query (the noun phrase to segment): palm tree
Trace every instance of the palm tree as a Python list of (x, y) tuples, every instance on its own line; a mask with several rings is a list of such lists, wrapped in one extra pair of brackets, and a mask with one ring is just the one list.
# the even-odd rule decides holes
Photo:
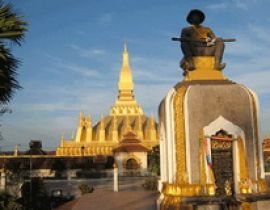
[(18, 16), (14, 10), (11, 4), (5, 4), (0, 0), (0, 105), (5, 104), (10, 101), (15, 90), (21, 88), (16, 78), (16, 70), (20, 61), (12, 55), (10, 48), (6, 45), (18, 45), (20, 46), (25, 34), (26, 30), (27, 22), (23, 21), (21, 16)]

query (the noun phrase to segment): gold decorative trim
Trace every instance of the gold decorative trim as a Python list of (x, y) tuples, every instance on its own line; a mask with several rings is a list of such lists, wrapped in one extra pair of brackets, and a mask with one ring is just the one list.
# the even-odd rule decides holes
[(163, 189), (162, 191), (164, 195), (164, 198), (161, 205), (161, 210), (167, 210), (171, 209), (176, 210), (181, 210), (184, 208), (181, 208), (182, 202), (182, 198), (187, 196), (188, 197), (195, 196), (199, 196), (201, 193), (201, 186), (198, 184), (175, 184), (163, 183)]
[(260, 179), (257, 181), (258, 191), (261, 193), (265, 193), (269, 192), (269, 188), (267, 183), (265, 179)]
[(241, 210), (252, 210), (252, 208), (251, 203), (245, 202), (244, 201), (241, 205)]
[(174, 114), (175, 133), (176, 151), (176, 160), (177, 166), (176, 179), (176, 183), (180, 184), (184, 184), (187, 183), (187, 179), (186, 160), (186, 151), (185, 132), (184, 111), (184, 98), (187, 88), (188, 87), (182, 86), (176, 89), (176, 94), (173, 102)]
[(239, 136), (237, 139), (238, 148), (239, 150), (238, 154), (239, 156), (240, 174), (239, 188), (239, 192), (244, 194), (251, 193), (252, 191), (252, 184), (250, 180), (248, 169), (248, 164), (246, 159), (246, 155), (244, 145), (243, 139)]

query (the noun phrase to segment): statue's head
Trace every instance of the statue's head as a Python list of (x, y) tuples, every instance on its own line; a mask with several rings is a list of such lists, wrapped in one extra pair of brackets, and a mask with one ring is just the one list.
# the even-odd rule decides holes
[(201, 24), (204, 20), (205, 19), (205, 15), (202, 11), (197, 9), (192, 9), (194, 10), (191, 10), (187, 16), (186, 21), (187, 19), (187, 22), (193, 25), (197, 25)]

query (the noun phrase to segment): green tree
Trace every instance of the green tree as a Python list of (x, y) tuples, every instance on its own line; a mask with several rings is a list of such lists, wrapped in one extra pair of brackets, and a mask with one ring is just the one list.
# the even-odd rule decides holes
[(61, 178), (63, 174), (63, 172), (67, 170), (67, 167), (65, 161), (62, 159), (54, 159), (54, 161), (51, 168), (52, 169), (50, 170), (55, 172), (55, 177), (57, 178)]
[(265, 172), (270, 172), (270, 158), (268, 158), (265, 162), (264, 164), (265, 168)]
[(21, 204), (23, 204), (24, 208), (27, 210), (50, 210), (50, 199), (47, 193), (47, 191), (44, 183), (42, 179), (40, 178), (32, 178), (30, 182), (25, 182), (23, 185), (21, 190), (22, 196), (20, 199)]
[(0, 105), (2, 106), (8, 102), (9, 102), (12, 97), (15, 90), (21, 88), (16, 78), (16, 72), (19, 62), (19, 60), (12, 55), (10, 47), (15, 44), (20, 46), (24, 37), (26, 30), (27, 22), (23, 20), (23, 17), (17, 15), (13, 8), (12, 4), (5, 4), (0, 0)]
[[(20, 46), (27, 30), (27, 22), (23, 20), (23, 17), (19, 16), (14, 10), (12, 4), (6, 4), (1, 0), (0, 1), (0, 115), (10, 111), (5, 106), (11, 99), (13, 95), (15, 90), (21, 87), (16, 79), (17, 69), (19, 64), (19, 60), (12, 55), (11, 48), (14, 45), (18, 45)], [(17, 210), (22, 209), (22, 206), (17, 203), (14, 198), (10, 196), (5, 193), (0, 193), (0, 209), (9, 210)], [(2, 138), (0, 132), (0, 139)]]
[(157, 176), (160, 175), (160, 151), (159, 146), (155, 146), (157, 147), (154, 147), (150, 153), (149, 155), (148, 153), (148, 162), (149, 166), (148, 167), (150, 172), (153, 172), (151, 173)]
[(22, 205), (16, 201), (17, 200), (13, 197), (4, 192), (1, 192), (0, 195), (0, 209), (3, 210), (22, 210), (24, 209)]

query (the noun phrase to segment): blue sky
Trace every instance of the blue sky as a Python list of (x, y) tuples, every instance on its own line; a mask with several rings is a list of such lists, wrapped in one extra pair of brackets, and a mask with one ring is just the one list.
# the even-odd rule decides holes
[(58, 145), (62, 133), (68, 139), (77, 126), (79, 112), (83, 111), (87, 114), (91, 114), (95, 122), (102, 113), (107, 115), (117, 96), (117, 83), (121, 62), (121, 57), (124, 41), (127, 40), (135, 84), (135, 92), (137, 100), (143, 107), (146, 114), (156, 113), (159, 103), (169, 89), (182, 78), (178, 63), (182, 56), (178, 44), (170, 41), (171, 37), (178, 35), (182, 27), (186, 26), (185, 17), (190, 9), (198, 8), (204, 11), (207, 16), (204, 25), (211, 26), (217, 35), (228, 38), (237, 38), (239, 42), (227, 44), (224, 60), (228, 65), (224, 72), (230, 79), (246, 85), (258, 93), (261, 105), (261, 118), (262, 138), (270, 133), (270, 44), (269, 33), (270, 18), (269, 13), (270, 2), (266, 0), (231, 0), (221, 1), (159, 0), (80, 0), (76, 1), (72, 0), (11, 0), (18, 12), (23, 15), (29, 23), (29, 29), (22, 47), (13, 47), (14, 54), (21, 59), (22, 64), (18, 70), (18, 78), (24, 89), (17, 92), (10, 105), (14, 113), (4, 115), (0, 120), (2, 132), (5, 140), (0, 143), (3, 149), (10, 149), (18, 142), (25, 148), (30, 139), (41, 139), (45, 148), (49, 149)]

